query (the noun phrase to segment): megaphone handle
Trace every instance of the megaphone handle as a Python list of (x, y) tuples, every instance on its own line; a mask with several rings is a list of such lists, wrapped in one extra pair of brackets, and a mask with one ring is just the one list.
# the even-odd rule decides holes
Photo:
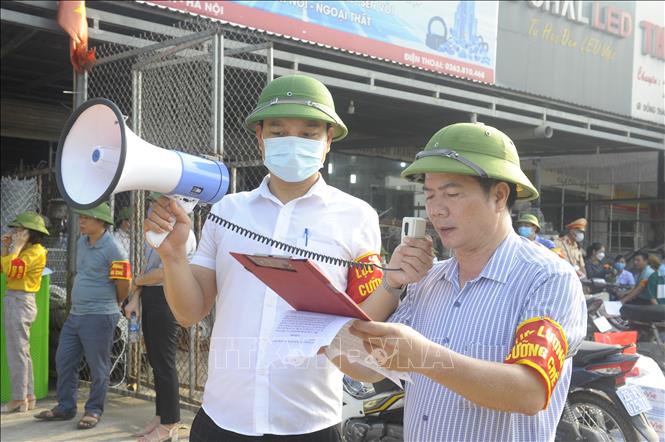
[[(168, 195), (169, 198), (175, 199), (179, 206), (187, 213), (190, 214), (198, 202), (198, 200), (193, 198), (187, 198), (177, 195)], [(154, 248), (158, 248), (166, 238), (170, 232), (158, 233), (151, 231), (149, 231), (145, 234), (147, 243)], [(174, 220), (171, 224), (172, 228), (175, 224)]]

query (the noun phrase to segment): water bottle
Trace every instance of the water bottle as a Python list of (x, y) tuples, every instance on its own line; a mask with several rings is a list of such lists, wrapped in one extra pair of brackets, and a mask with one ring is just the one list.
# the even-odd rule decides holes
[(136, 313), (132, 312), (130, 317), (129, 326), (129, 343), (137, 343), (139, 340), (139, 325)]

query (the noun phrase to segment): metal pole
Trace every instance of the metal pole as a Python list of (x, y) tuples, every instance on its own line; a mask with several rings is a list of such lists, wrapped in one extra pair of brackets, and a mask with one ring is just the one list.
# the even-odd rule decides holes
[[(665, 214), (665, 151), (662, 150), (657, 153), (657, 197), (660, 202), (655, 205), (656, 209), (656, 213), (660, 213), (661, 219)], [(655, 237), (656, 243), (662, 244), (665, 240), (665, 222), (660, 222), (660, 226), (656, 225), (654, 230), (656, 235)]]
[(270, 46), (268, 47), (266, 52), (267, 58), (266, 62), (267, 66), (267, 83), (273, 80), (274, 76), (274, 50), (272, 42), (270, 42)]
[[(608, 249), (612, 251), (612, 243), (613, 221), (613, 205), (614, 204), (610, 203), (609, 208), (609, 234)], [(614, 171), (612, 167), (611, 172), (611, 199), (614, 199), (615, 195)], [(621, 249), (619, 244), (619, 254)], [(620, 239), (619, 242), (620, 244)]]
[[(49, 141), (49, 152), (48, 165), (47, 186), (47, 198), (51, 199), (52, 195), (52, 178), (51, 178), (53, 171), (53, 159), (54, 147), (53, 149), (54, 143)], [(45, 209), (45, 214), (48, 207), (48, 201), (47, 199)]]
[[(585, 219), (589, 220), (589, 173), (590, 175), (588, 167), (586, 171), (585, 192)], [(593, 233), (593, 228), (592, 223), (589, 222), (589, 230), (587, 233), (589, 237), (589, 241), (591, 239), (590, 238)]]
[(220, 160), (223, 155), (224, 110), (224, 37), (222, 33), (218, 33), (213, 36), (213, 94), (213, 146), (216, 154)]
[(665, 151), (662, 150), (657, 153), (657, 196), (661, 201), (665, 200)]
[(538, 199), (535, 200), (534, 203), (537, 208), (540, 208), (541, 200), (540, 194), (541, 192), (542, 167), (540, 158), (532, 160), (535, 167), (534, 175), (535, 185), (539, 195)]
[(231, 175), (230, 184), (230, 193), (236, 193), (237, 189), (237, 167), (233, 166), (230, 171)]
[[(71, 305), (71, 297), (76, 271), (76, 248), (79, 231), (78, 216), (70, 207), (68, 212), (67, 253), (67, 300), (66, 304), (67, 312), (69, 312)], [(73, 86), (74, 91), (73, 104), (73, 111), (87, 100), (87, 73), (80, 74), (74, 71)]]
[(634, 234), (634, 249), (641, 248), (642, 243), (641, 239), (640, 216), (640, 204), (639, 199), (641, 196), (641, 172), (639, 169), (638, 172), (637, 195), (638, 201), (636, 207), (635, 231)]
[(564, 222), (564, 214), (565, 194), (565, 182), (562, 186), (561, 191), (561, 202), (560, 218), (561, 225), (562, 231), (565, 225)]
[(195, 334), (198, 328), (198, 323), (189, 328), (189, 379), (189, 396), (190, 402), (193, 398), (194, 387), (195, 381), (195, 371), (194, 367), (195, 363), (195, 347), (198, 343), (198, 340), (195, 339)]
[[(141, 269), (141, 257), (142, 235), (138, 235), (138, 217), (143, 216), (137, 209), (140, 198), (136, 191), (130, 191), (130, 206), (133, 210), (132, 211), (130, 233), (130, 260), (133, 274), (138, 275)], [(135, 345), (130, 344), (128, 348), (127, 373), (127, 387), (129, 391), (138, 392), (140, 387), (140, 370), (141, 340)], [(140, 122), (140, 116), (141, 100), (140, 96), (141, 84), (141, 71), (137, 69), (132, 69), (132, 129), (139, 137), (141, 133)]]

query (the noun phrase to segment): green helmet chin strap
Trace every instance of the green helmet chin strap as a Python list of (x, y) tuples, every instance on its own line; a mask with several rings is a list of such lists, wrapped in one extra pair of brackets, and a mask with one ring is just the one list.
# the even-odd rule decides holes
[(457, 161), (467, 166), (476, 172), (479, 177), (484, 178), (489, 178), (489, 175), (479, 166), (475, 163), (458, 154), (455, 150), (441, 149), (435, 149), (433, 150), (424, 150), (417, 153), (415, 158), (417, 160), (424, 157), (435, 156), (440, 156), (449, 158)]

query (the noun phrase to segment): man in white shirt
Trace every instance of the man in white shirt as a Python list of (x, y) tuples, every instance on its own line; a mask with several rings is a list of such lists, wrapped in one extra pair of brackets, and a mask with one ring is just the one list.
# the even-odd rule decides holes
[[(271, 254), (285, 254), (270, 244), (261, 243), (209, 221), (204, 226), (199, 247), (190, 267), (187, 262), (184, 247), (190, 220), (174, 201), (160, 198), (145, 223), (146, 230), (171, 233), (157, 250), (163, 261), (166, 298), (177, 320), (186, 327), (206, 317), (215, 303), (215, 322), (211, 340), (208, 376), (201, 409), (192, 425), (190, 441), (241, 440), (340, 441), (337, 425), (341, 420), (342, 375), (323, 354), (296, 366), (287, 363), (270, 365), (267, 360), (268, 339), (279, 315), (291, 307), (238, 263), (228, 252)], [(335, 111), (331, 94), (321, 82), (302, 75), (288, 75), (272, 81), (261, 93), (257, 106), (246, 120), (246, 127), (255, 132), (264, 162), (270, 173), (256, 190), (229, 195), (213, 206), (211, 212), (251, 231), (306, 250), (343, 259), (378, 264), (381, 247), (377, 213), (366, 203), (327, 185), (319, 173), (332, 142), (346, 136), (347, 129)], [(377, 268), (370, 272), (360, 272), (340, 266), (316, 263), (336, 287), (347, 292), (374, 320), (383, 321), (395, 309), (403, 285), (421, 279), (432, 265), (432, 239), (410, 239), (396, 249), (388, 266), (400, 270), (383, 273)], [(168, 219), (175, 219), (176, 225), (171, 230)]]

